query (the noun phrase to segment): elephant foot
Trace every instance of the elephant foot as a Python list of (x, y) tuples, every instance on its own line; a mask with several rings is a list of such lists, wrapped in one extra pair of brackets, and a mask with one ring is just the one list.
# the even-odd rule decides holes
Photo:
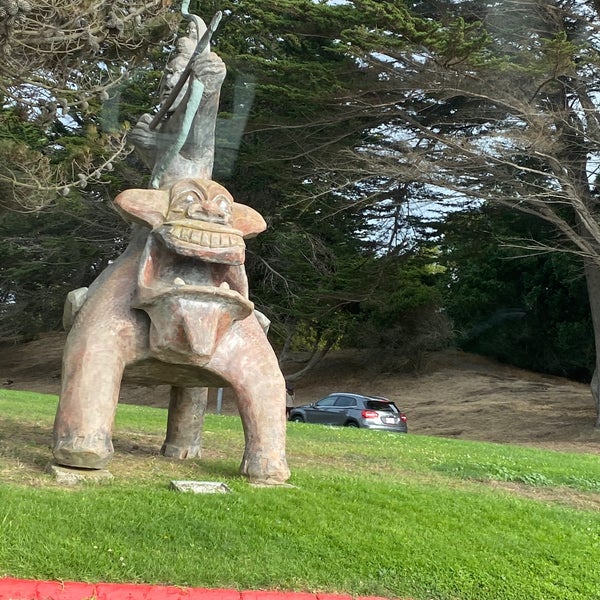
[(199, 458), (201, 454), (201, 445), (186, 445), (182, 446), (174, 443), (169, 443), (165, 442), (161, 449), (161, 454), (168, 458), (173, 458), (181, 460), (195, 458)]
[(54, 445), (53, 454), (57, 464), (61, 466), (91, 469), (104, 469), (111, 459), (113, 452), (112, 442), (108, 436), (102, 435), (101, 436), (89, 437), (80, 436), (72, 437), (67, 437), (57, 440)]
[(249, 479), (250, 482), (255, 484), (276, 485), (284, 485), (291, 475), (285, 458), (281, 457), (263, 456), (258, 453), (251, 453), (247, 452), (244, 456), (240, 469), (241, 474)]

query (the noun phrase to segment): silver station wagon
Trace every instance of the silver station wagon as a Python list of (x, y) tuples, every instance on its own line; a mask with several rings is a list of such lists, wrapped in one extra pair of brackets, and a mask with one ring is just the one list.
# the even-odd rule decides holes
[(351, 393), (335, 392), (314, 403), (295, 407), (290, 411), (289, 421), (374, 429), (402, 433), (408, 433), (407, 418), (393, 402), (385, 398)]

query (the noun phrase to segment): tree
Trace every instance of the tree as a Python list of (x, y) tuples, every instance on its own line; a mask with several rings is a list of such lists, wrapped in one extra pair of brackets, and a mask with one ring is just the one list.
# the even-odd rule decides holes
[(337, 172), (345, 187), (358, 181), (378, 181), (382, 187), (399, 181), (419, 183), (434, 194), (442, 190), (455, 203), (490, 201), (539, 217), (553, 226), (561, 236), (548, 246), (547, 240), (522, 240), (521, 245), (538, 251), (574, 253), (583, 258), (596, 342), (596, 362), (600, 361), (600, 226), (595, 180), (600, 139), (598, 112), (598, 12), (594, 3), (546, 0), (508, 6), (484, 2), (446, 3), (412, 3), (412, 10), (430, 18), (420, 21), (406, 17), (409, 10), (393, 2), (353, 1), (352, 5), (364, 16), (364, 26), (344, 31), (342, 39), (367, 71), (377, 72), (380, 84), (358, 96), (340, 99), (356, 117), (368, 114), (379, 119), (380, 127), (372, 129), (372, 137), (347, 156), (345, 167), (338, 159)]
[[(392, 313), (399, 319), (405, 302), (394, 296), (395, 310), (387, 310), (383, 303), (389, 296), (376, 293), (385, 273), (398, 276), (404, 265), (397, 242), (404, 233), (403, 190), (398, 189), (395, 201), (384, 209), (384, 201), (374, 211), (363, 186), (341, 192), (322, 192), (317, 185), (331, 178), (314, 167), (328, 164), (339, 150), (365, 142), (378, 118), (341, 107), (337, 98), (376, 86), (380, 75), (362, 67), (340, 42), (340, 31), (359, 29), (363, 15), (350, 6), (305, 0), (193, 1), (190, 9), (208, 19), (219, 9), (226, 14), (214, 39), (215, 48), (228, 65), (229, 75), (223, 88), (215, 176), (229, 187), (237, 200), (255, 206), (269, 220), (270, 231), (249, 243), (248, 270), (255, 301), (273, 320), (273, 338), (282, 350), (294, 342), (311, 340), (318, 353), (345, 339), (357, 339), (356, 324), (364, 322), (389, 329)], [(25, 242), (50, 230), (59, 237), (90, 219), (124, 186), (145, 186), (132, 155), (123, 161), (123, 133), (130, 122), (149, 109), (167, 56), (162, 44), (153, 50), (151, 39), (168, 39), (181, 20), (162, 3), (84, 3), (66, 17), (68, 2), (41, 4), (24, 15), (30, 24), (40, 18), (67, 35), (50, 35), (51, 45), (36, 37), (26, 19), (6, 33), (13, 53), (27, 68), (4, 73), (4, 82), (15, 81), (16, 89), (0, 119), (0, 135), (11, 136), (23, 155), (4, 180), (7, 185), (4, 204), (29, 210), (46, 207), (49, 229), (40, 226), (47, 217), (11, 217), (6, 225), (20, 230), (23, 239), (17, 247), (0, 247), (0, 254), (15, 261), (4, 267), (3, 280), (10, 311), (27, 298), (32, 311), (31, 285), (43, 277), (43, 269), (27, 270), (32, 256)], [(69, 254), (57, 288), (52, 317), (46, 310), (44, 323), (57, 322), (63, 294), (113, 255), (107, 243), (100, 256), (93, 251), (99, 239), (92, 235), (90, 248)], [(51, 213), (62, 210), (61, 193), (70, 201), (84, 203), (77, 222), (67, 219), (62, 230)], [(382, 242), (373, 225), (394, 216), (390, 235)], [(20, 43), (38, 48), (40, 56), (19, 55)], [(115, 248), (121, 243), (124, 233), (113, 220)], [(422, 286), (421, 276), (406, 276), (407, 285)], [(69, 260), (78, 254), (83, 262), (77, 269)], [(414, 322), (417, 307), (413, 301), (410, 318)], [(414, 294), (431, 306), (430, 297)], [(383, 260), (382, 254), (390, 251), (391, 260)], [(48, 82), (38, 74), (49, 72)], [(123, 70), (131, 75), (125, 83)]]
[(78, 1), (68, 0), (30, 2), (26, 0), (1, 0), (0, 5), (0, 93), (2, 108), (0, 113), (0, 208), (34, 211), (51, 203), (61, 194), (66, 196), (73, 186), (83, 187), (100, 180), (127, 151), (122, 123), (110, 119), (111, 102), (131, 73), (147, 62), (147, 57), (157, 40), (167, 38), (173, 26), (173, 15), (168, 8), (170, 1), (152, 0), (142, 2), (91, 0)]
[(17, 212), (8, 212), (0, 223), (0, 338), (32, 337), (42, 331), (52, 331), (61, 329), (64, 298), (71, 289), (89, 285), (116, 255), (123, 246), (127, 235), (126, 227), (122, 227), (120, 240), (117, 234), (120, 224), (120, 218), (101, 197), (94, 202), (89, 202), (88, 197), (75, 197), (72, 193), (69, 197), (58, 199), (53, 209), (25, 215)]
[[(253, 101), (235, 165), (226, 160), (227, 171), (217, 148), (216, 175), (225, 181), (237, 199), (258, 209), (268, 219), (269, 230), (250, 243), (247, 264), (253, 297), (257, 304), (272, 319), (272, 338), (283, 356), (291, 345), (311, 347), (316, 358), (333, 345), (366, 340), (355, 333), (360, 323), (389, 330), (389, 318), (384, 324), (373, 316), (391, 296), (379, 292), (384, 272), (400, 272), (401, 260), (394, 267), (380, 259), (382, 243), (372, 225), (388, 216), (375, 215), (370, 202), (364, 202), (364, 190), (356, 189), (338, 193), (320, 190), (331, 178), (315, 166), (328, 165), (340, 150), (361, 143), (366, 132), (377, 122), (370, 114), (350, 114), (337, 99), (377, 84), (377, 74), (364, 69), (340, 46), (340, 31), (360, 26), (362, 15), (350, 6), (305, 0), (226, 0), (218, 2), (198, 2), (197, 12), (206, 15), (219, 8), (226, 15), (215, 37), (215, 49), (227, 63), (229, 76), (225, 83), (222, 103), (224, 108), (218, 127), (222, 144), (232, 146), (230, 134), (241, 113), (234, 96), (252, 93)], [(396, 206), (397, 228), (401, 227), (402, 216)], [(417, 279), (406, 278), (418, 286)], [(380, 339), (375, 333), (369, 340)]]
[(147, 96), (136, 94), (136, 82), (143, 78), (157, 79), (150, 58), (162, 55), (162, 45), (156, 50), (157, 40), (169, 39), (181, 20), (165, 0), (138, 2), (73, 1), (69, 0), (30, 2), (23, 0), (0, 0), (0, 95), (2, 102), (0, 113), (0, 332), (2, 336), (33, 335), (40, 330), (59, 328), (65, 294), (77, 286), (88, 285), (123, 245), (127, 228), (109, 207), (113, 196), (124, 188), (124, 181), (143, 186), (143, 176), (135, 171), (135, 162), (122, 162), (128, 155), (125, 136), (131, 107), (120, 99), (138, 102), (137, 113), (153, 101)]
[(439, 261), (445, 268), (441, 281), (445, 308), (456, 330), (456, 340), (462, 349), (488, 356), (519, 367), (590, 382), (594, 367), (594, 339), (582, 263), (577, 257), (567, 253), (545, 253), (531, 254), (512, 247), (513, 240), (527, 238), (552, 243), (557, 234), (552, 227), (540, 219), (490, 203), (469, 211), (452, 213), (440, 225), (441, 236)]

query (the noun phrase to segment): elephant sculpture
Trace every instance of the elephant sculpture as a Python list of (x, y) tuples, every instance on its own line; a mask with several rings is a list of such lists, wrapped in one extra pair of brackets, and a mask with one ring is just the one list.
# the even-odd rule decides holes
[[(187, 458), (198, 456), (208, 387), (233, 387), (246, 439), (240, 472), (254, 482), (281, 484), (290, 477), (285, 455), (285, 382), (274, 353), (249, 296), (244, 262), (245, 240), (263, 231), (267, 225), (259, 213), (248, 206), (237, 203), (225, 188), (211, 179), (214, 148), (214, 129), (220, 86), (226, 73), (222, 60), (203, 46), (207, 28), (198, 17), (185, 14), (191, 23), (187, 36), (178, 41), (179, 54), (171, 63), (166, 81), (172, 92), (163, 119), (142, 116), (130, 139), (152, 170), (152, 189), (128, 189), (115, 198), (116, 207), (133, 226), (131, 239), (126, 251), (94, 281), (73, 321), (64, 350), (61, 394), (54, 425), (54, 459), (61, 466), (95, 469), (105, 468), (113, 454), (112, 428), (122, 380), (143, 385), (170, 384), (171, 390), (166, 438), (161, 452), (168, 456)], [(183, 75), (190, 77), (185, 87), (180, 84)]]

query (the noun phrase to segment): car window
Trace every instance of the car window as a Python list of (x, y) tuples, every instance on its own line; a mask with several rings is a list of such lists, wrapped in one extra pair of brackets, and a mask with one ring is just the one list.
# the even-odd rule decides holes
[(391, 402), (386, 402), (375, 400), (370, 400), (365, 403), (366, 408), (373, 410), (387, 412), (398, 413), (399, 411), (395, 404)]
[(354, 398), (347, 396), (340, 396), (336, 398), (335, 406), (342, 407), (352, 407), (357, 405), (357, 400)]
[(334, 405), (337, 398), (337, 396), (329, 396), (325, 398), (324, 398), (316, 403), (317, 406), (321, 407), (328, 406), (332, 406)]

